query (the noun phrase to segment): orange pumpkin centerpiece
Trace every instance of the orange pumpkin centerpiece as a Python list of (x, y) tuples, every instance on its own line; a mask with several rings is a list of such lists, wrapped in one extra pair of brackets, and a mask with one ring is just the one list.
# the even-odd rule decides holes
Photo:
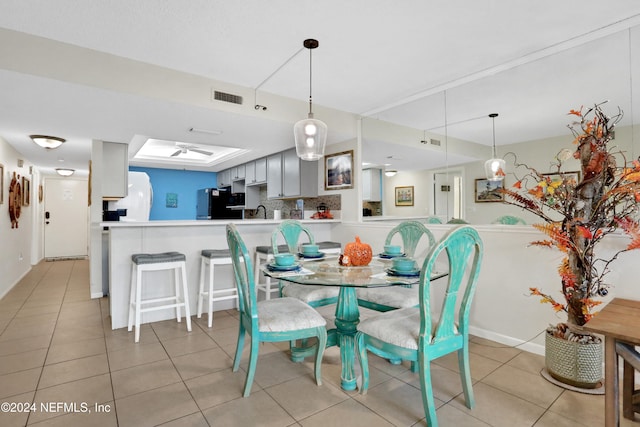
[(347, 258), (347, 265), (360, 266), (365, 266), (369, 264), (372, 258), (372, 250), (370, 245), (362, 242), (358, 236), (355, 236), (355, 242), (346, 243), (344, 251), (344, 257)]

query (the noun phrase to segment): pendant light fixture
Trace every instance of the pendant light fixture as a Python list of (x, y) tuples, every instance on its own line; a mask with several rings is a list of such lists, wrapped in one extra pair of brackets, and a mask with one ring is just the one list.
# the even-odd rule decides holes
[(485, 162), (485, 171), (487, 179), (491, 181), (500, 181), (504, 179), (505, 175), (505, 160), (497, 157), (495, 141), (495, 119), (498, 115), (498, 113), (492, 113), (488, 116), (492, 118), (493, 130), (492, 158)]
[(327, 134), (327, 125), (323, 122), (313, 118), (312, 105), (312, 50), (319, 46), (319, 42), (314, 39), (308, 39), (303, 42), (304, 47), (309, 49), (310, 65), (310, 82), (309, 109), (308, 118), (298, 121), (294, 126), (294, 131), (296, 150), (298, 156), (303, 160), (312, 161), (316, 161), (323, 158)]

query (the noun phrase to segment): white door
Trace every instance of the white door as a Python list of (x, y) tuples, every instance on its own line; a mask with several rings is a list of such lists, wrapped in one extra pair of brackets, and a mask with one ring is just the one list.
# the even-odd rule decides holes
[(434, 173), (434, 215), (438, 216), (445, 222), (453, 218), (463, 219), (462, 202), (463, 198), (462, 191), (462, 177), (460, 172), (453, 171), (442, 173)]
[(87, 180), (68, 178), (61, 179), (47, 178), (45, 182), (45, 189), (44, 208), (45, 212), (44, 239), (44, 258), (86, 257), (88, 253), (88, 220), (89, 216), (88, 199), (88, 187)]

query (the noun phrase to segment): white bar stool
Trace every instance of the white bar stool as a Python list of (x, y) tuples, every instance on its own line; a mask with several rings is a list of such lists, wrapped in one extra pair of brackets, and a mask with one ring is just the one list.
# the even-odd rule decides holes
[[(256, 290), (265, 292), (265, 299), (268, 300), (271, 298), (271, 293), (280, 291), (278, 287), (272, 289), (270, 277), (265, 276), (265, 283), (260, 283), (260, 277), (263, 276), (260, 271), (260, 264), (273, 260), (273, 250), (271, 246), (257, 246), (255, 252), (254, 279)], [(328, 241), (316, 242), (319, 247), (319, 250), (328, 254), (341, 254), (341, 244), (337, 242)], [(288, 245), (284, 244), (278, 246), (278, 253), (285, 253), (289, 251)]]
[[(128, 331), (132, 330), (135, 316), (135, 343), (139, 342), (141, 313), (170, 308), (175, 308), (177, 321), (181, 323), (181, 307), (184, 307), (187, 329), (191, 331), (191, 324), (186, 274), (186, 258), (184, 254), (177, 252), (167, 252), (165, 253), (143, 254), (135, 254), (131, 255), (132, 263), (130, 301), (128, 325)], [(171, 296), (142, 300), (142, 272), (147, 271), (159, 271), (162, 270), (174, 270), (175, 295)], [(174, 301), (170, 304), (154, 305), (145, 309), (141, 306), (154, 303)], [(184, 298), (180, 294), (180, 280), (181, 278)]]
[[(213, 302), (233, 299), (238, 300), (238, 294), (235, 285), (231, 288), (214, 290), (214, 265), (232, 265), (231, 252), (227, 249), (206, 249), (201, 251), (201, 261), (199, 285), (198, 303), (197, 308), (197, 318), (201, 318), (204, 299), (206, 296), (208, 303), (208, 327), (212, 328), (213, 314)], [(204, 289), (205, 279), (205, 274), (208, 266), (208, 290)]]
[[(271, 293), (279, 290), (277, 287), (271, 290), (271, 282), (270, 277), (264, 275), (265, 282), (261, 284), (260, 279), (263, 275), (261, 274), (260, 267), (261, 264), (273, 260), (273, 250), (271, 246), (257, 246), (255, 252), (254, 278), (256, 290), (265, 292), (265, 300), (269, 300), (271, 297)], [(288, 245), (278, 245), (278, 253), (284, 253), (289, 251)]]

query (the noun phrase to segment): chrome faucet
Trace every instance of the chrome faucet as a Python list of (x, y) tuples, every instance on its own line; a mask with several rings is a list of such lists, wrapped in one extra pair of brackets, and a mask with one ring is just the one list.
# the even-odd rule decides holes
[(264, 211), (264, 219), (268, 218), (267, 217), (266, 208), (265, 206), (261, 204), (262, 205), (258, 205), (255, 211), (255, 215), (257, 216), (259, 210), (261, 207)]

